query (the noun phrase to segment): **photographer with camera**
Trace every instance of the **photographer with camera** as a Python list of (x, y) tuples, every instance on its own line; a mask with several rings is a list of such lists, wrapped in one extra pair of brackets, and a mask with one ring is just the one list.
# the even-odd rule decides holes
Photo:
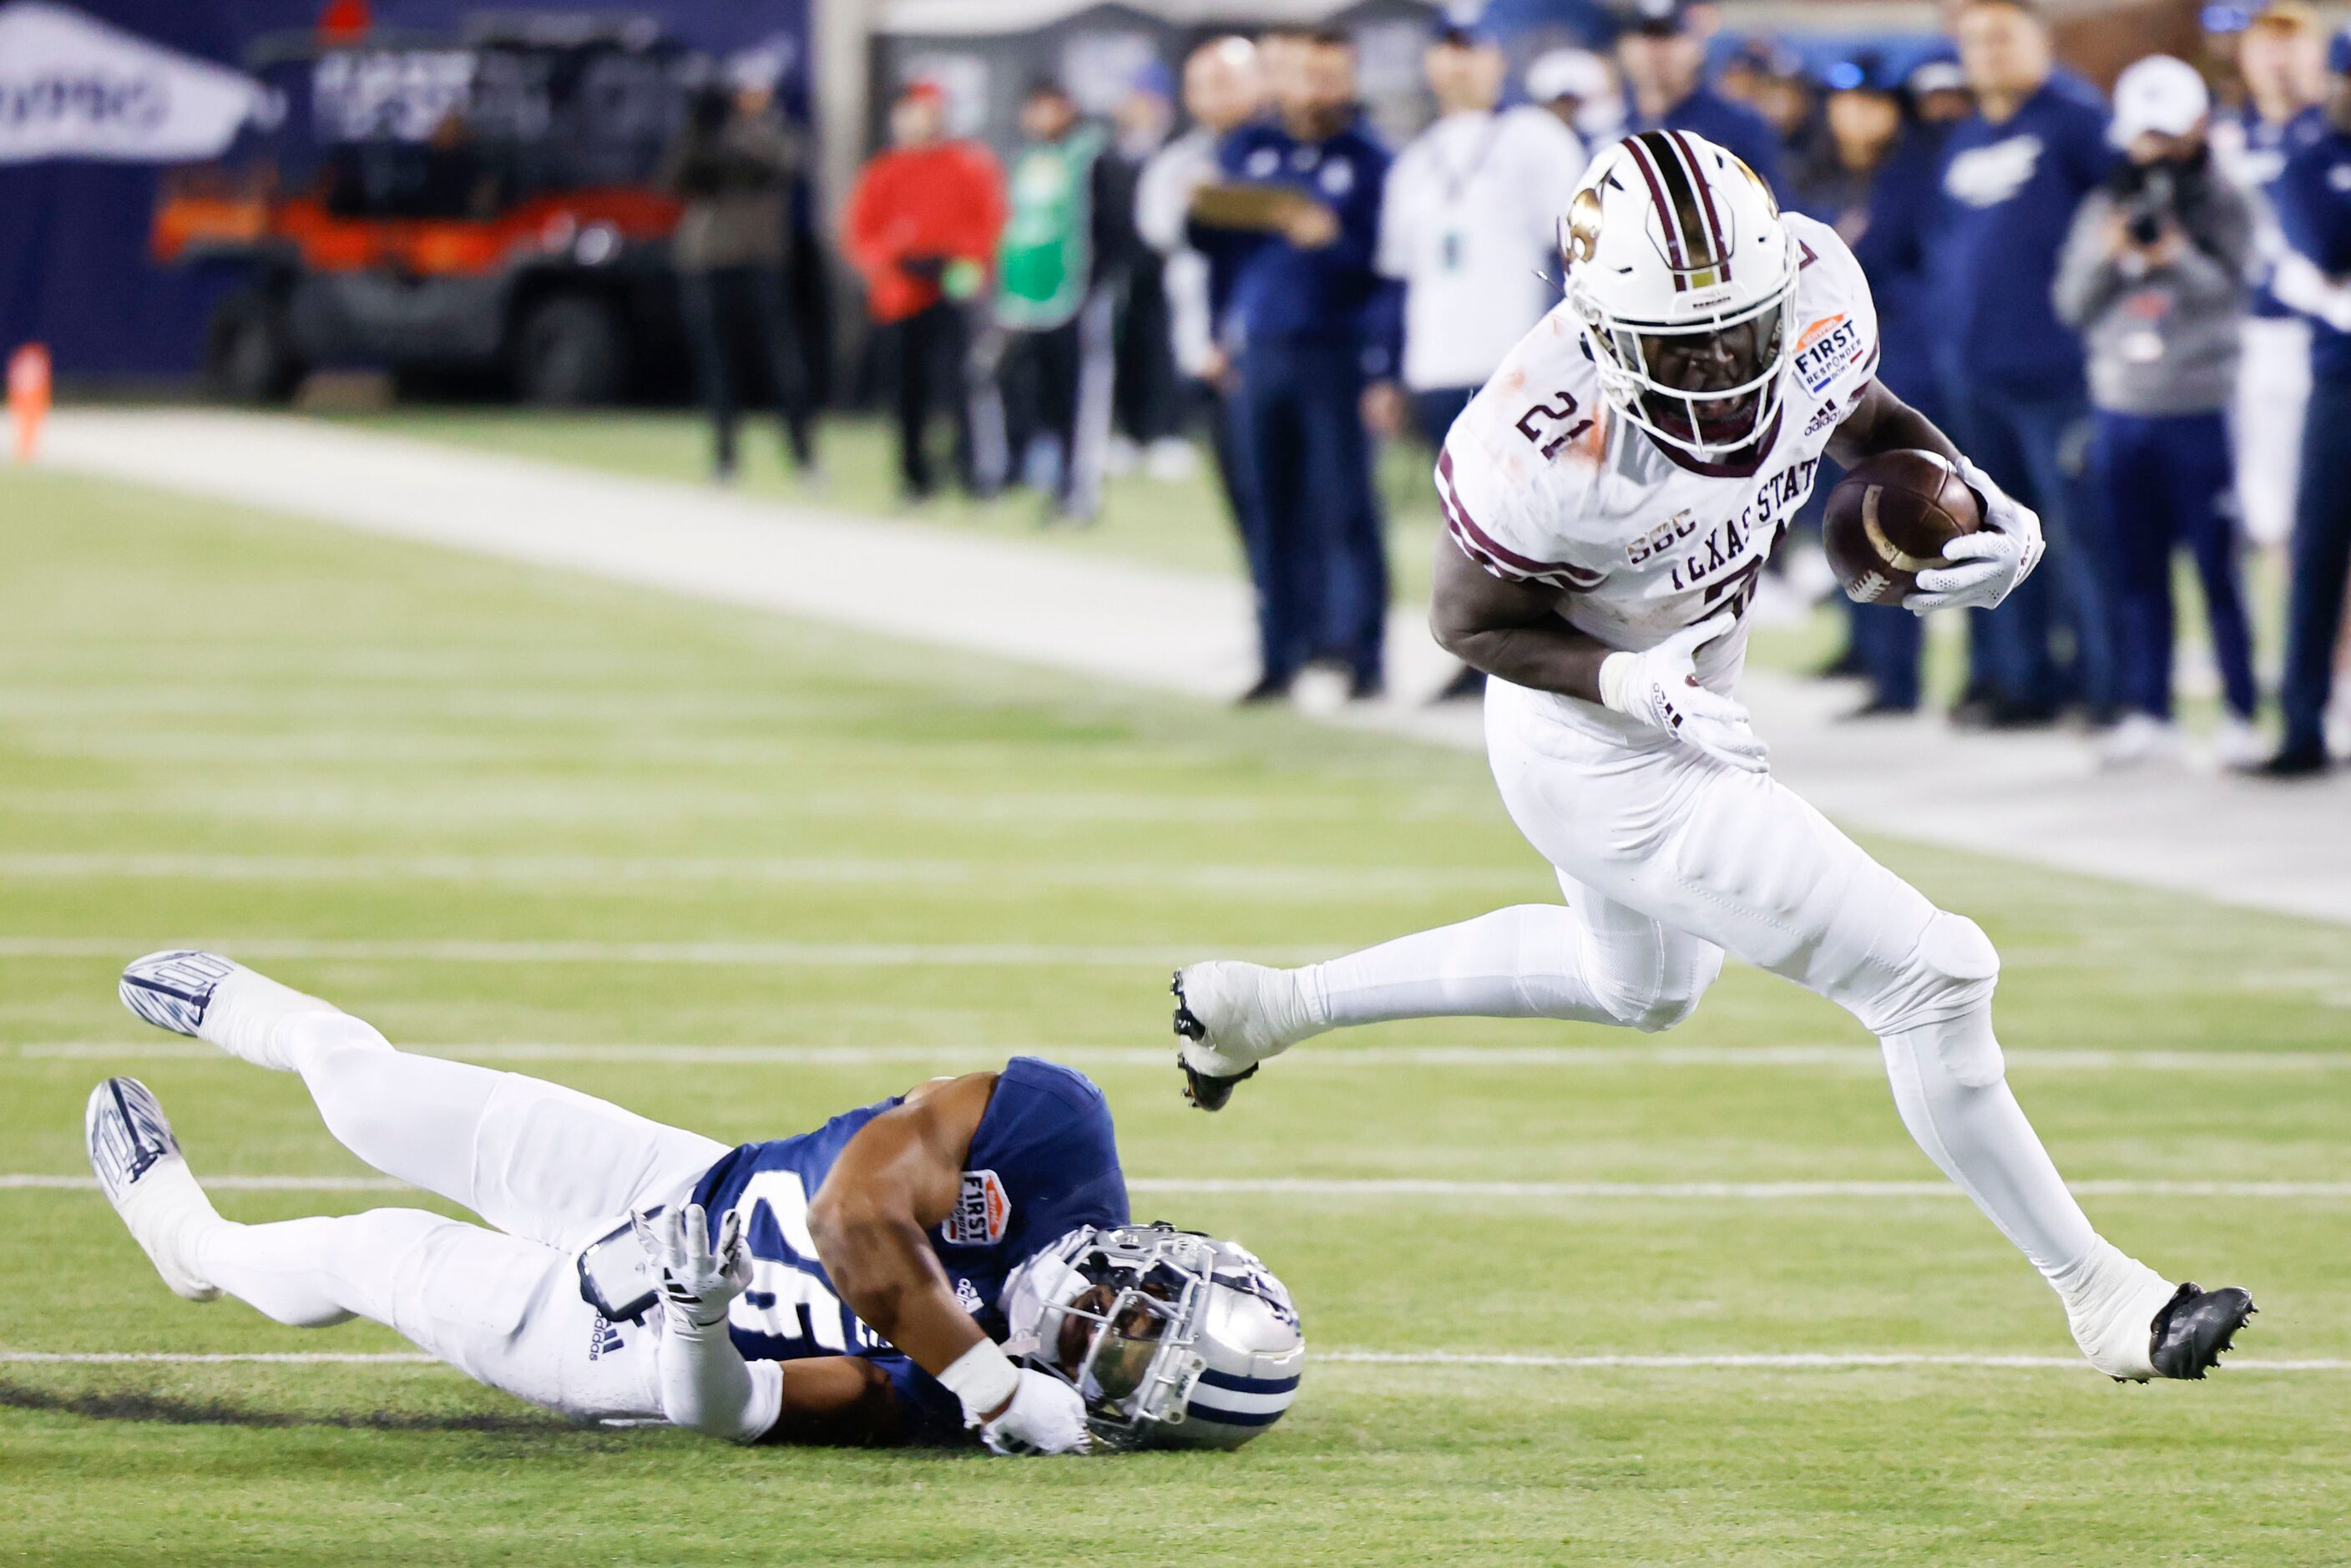
[(2108, 766), (2135, 765), (2177, 750), (2172, 715), (2172, 551), (2184, 543), (2192, 553), (2203, 588), (2227, 704), (2219, 744), (2223, 761), (2242, 762), (2258, 750), (2251, 722), (2255, 699), (2236, 528), (2228, 505), (2235, 476), (2225, 416), (2236, 375), (2254, 225), (2244, 197), (2215, 169), (2205, 136), (2210, 99), (2198, 71), (2178, 59), (2158, 55), (2134, 63), (2116, 82), (2111, 139), (2127, 156), (2077, 213), (2053, 289), (2057, 314), (2085, 337), (2095, 418), (2092, 462), (2108, 519), (2106, 568), (2123, 718), (2105, 743)]

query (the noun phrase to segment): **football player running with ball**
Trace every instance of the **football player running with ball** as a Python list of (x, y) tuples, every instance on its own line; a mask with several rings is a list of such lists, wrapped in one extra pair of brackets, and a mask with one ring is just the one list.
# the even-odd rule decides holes
[(322, 1327), (361, 1316), (386, 1325), (482, 1383), (577, 1419), (657, 1419), (745, 1443), (879, 1444), (977, 1439), (1000, 1455), (1145, 1446), (1237, 1447), (1274, 1423), (1294, 1398), (1305, 1348), (1286, 1290), (1243, 1248), (1162, 1225), (1134, 1226), (1104, 1097), (1075, 1070), (1021, 1056), (999, 1071), (936, 1080), (799, 1136), (728, 1147), (554, 1084), (393, 1049), (371, 1025), (214, 954), (172, 950), (137, 961), (122, 976), (121, 998), (140, 1017), (264, 1068), (298, 1073), (334, 1136), (375, 1168), (475, 1211), (495, 1229), (408, 1207), (246, 1226), (214, 1212), (152, 1092), (127, 1077), (101, 1082), (88, 1102), (88, 1149), (101, 1186), (170, 1289), (193, 1301), (229, 1294), (289, 1327)]
[(1624, 140), (1597, 157), (1560, 224), (1566, 298), (1520, 342), (1449, 432), (1435, 476), (1448, 528), (1436, 560), (1433, 629), (1440, 644), (1491, 676), (1484, 719), (1491, 768), (1514, 823), (1557, 870), (1565, 905), (1520, 905), (1295, 970), (1228, 962), (1196, 963), (1176, 975), (1181, 1062), (1195, 1103), (1214, 1110), (1267, 1058), (1333, 1028), (1428, 1017), (1539, 1017), (1664, 1030), (1687, 1019), (1729, 952), (1844, 1005), (1880, 1039), (1901, 1118), (1920, 1145), (2056, 1289), (2084, 1355), (2116, 1379), (2201, 1378), (2254, 1308), (2245, 1291), (2175, 1284), (2101, 1239), (2065, 1186), (2006, 1083), (1991, 1012), (1999, 956), (1973, 921), (1936, 908), (1769, 775), (1764, 745), (1735, 695), (1754, 580), (1810, 490), (1823, 452), (1849, 465), (1876, 453), (1920, 448), (1949, 460), (1980, 499), (1986, 527), (1952, 541), (1906, 603), (1914, 610), (1999, 604), (2040, 559), (2041, 526), (1927, 420), (1878, 383), (1876, 312), (1860, 267), (1833, 229), (1778, 206), (1742, 162), (1696, 134), (1659, 130)]

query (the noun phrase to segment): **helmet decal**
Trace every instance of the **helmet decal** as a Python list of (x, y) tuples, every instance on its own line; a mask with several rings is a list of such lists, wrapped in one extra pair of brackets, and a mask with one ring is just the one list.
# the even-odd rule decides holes
[(1604, 211), (1601, 200), (1595, 190), (1586, 187), (1577, 191), (1570, 205), (1567, 225), (1567, 242), (1562, 247), (1571, 265), (1590, 262), (1596, 253)]

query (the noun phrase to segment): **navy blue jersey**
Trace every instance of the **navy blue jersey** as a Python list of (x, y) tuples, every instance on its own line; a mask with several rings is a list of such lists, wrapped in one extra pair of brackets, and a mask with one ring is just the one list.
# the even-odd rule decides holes
[[(1101, 1090), (1077, 1071), (1032, 1057), (1015, 1057), (1002, 1071), (966, 1157), (961, 1202), (930, 1239), (960, 1302), (999, 1338), (998, 1294), (1013, 1269), (1075, 1228), (1128, 1224), (1128, 1199), (1110, 1114)], [(896, 1097), (836, 1116), (813, 1133), (738, 1146), (718, 1161), (697, 1184), (693, 1197), (708, 1212), (714, 1238), (725, 1212), (741, 1210), (755, 1278), (730, 1310), (730, 1338), (746, 1359), (781, 1361), (843, 1354), (868, 1357), (885, 1369), (896, 1391), (910, 1437), (932, 1438), (961, 1428), (958, 1401), (862, 1321), (838, 1297), (810, 1238), (806, 1209), (850, 1140), (871, 1121), (904, 1103)]]
[(2260, 218), (2266, 234), (2257, 246), (2255, 287), (2249, 306), (2252, 315), (2282, 319), (2296, 314), (2276, 298), (2270, 284), (2283, 238), (2271, 239), (2276, 233), (2275, 202), (2278, 183), (2292, 154), (2325, 136), (2329, 129), (2323, 110), (2309, 107), (2284, 122), (2270, 122), (2249, 105), (2239, 115), (2244, 143), (2234, 172), (2243, 183), (2261, 193), (2265, 208)]
[[(2273, 191), (2286, 241), (2330, 277), (2351, 273), (2351, 135), (2330, 129), (2290, 154)], [(2335, 382), (2351, 381), (2351, 336), (2314, 320), (2312, 334), (2312, 364), (2314, 376)]]
[(2029, 97), (2006, 121), (1995, 124), (1978, 113), (1954, 126), (1944, 141), (1931, 292), (1941, 346), (1971, 382), (2032, 395), (2079, 393), (2085, 368), (2079, 340), (2055, 316), (2052, 295), (2058, 257), (2081, 201), (2104, 183), (2116, 155), (2106, 141), (2105, 112), (2067, 84), (2052, 80)]
[(1336, 215), (1340, 231), (1333, 244), (1302, 250), (1280, 235), (1193, 225), (1190, 236), (1210, 261), (1218, 339), (1229, 345), (1290, 340), (1360, 345), (1367, 376), (1393, 376), (1401, 331), (1401, 287), (1374, 269), (1381, 204), (1391, 158), (1369, 130), (1353, 124), (1319, 141), (1301, 140), (1270, 119), (1238, 127), (1218, 143), (1221, 176), (1237, 183), (1289, 187), (1322, 204)]

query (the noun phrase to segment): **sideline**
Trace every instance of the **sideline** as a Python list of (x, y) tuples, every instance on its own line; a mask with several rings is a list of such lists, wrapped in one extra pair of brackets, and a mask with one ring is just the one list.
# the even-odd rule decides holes
[[(864, 518), (275, 415), (176, 410), (65, 410), (52, 416), (46, 461), (55, 465), (292, 514), (369, 532), (580, 572), (1209, 700), (1227, 700), (1253, 675), (1247, 586), (1207, 574), (1159, 569), (913, 522)], [(2097, 771), (2089, 747), (2072, 736), (1959, 736), (1934, 719), (1844, 726), (1833, 716), (1851, 695), (1757, 670), (1742, 685), (1781, 778), (1844, 824), (2255, 908), (2351, 925), (2351, 774), (2286, 788), (2189, 770), (2144, 771), (2123, 782)], [(1477, 713), (1420, 705), (1448, 670), (1416, 613), (1391, 612), (1391, 700), (1349, 707), (1319, 721), (1479, 749)]]

